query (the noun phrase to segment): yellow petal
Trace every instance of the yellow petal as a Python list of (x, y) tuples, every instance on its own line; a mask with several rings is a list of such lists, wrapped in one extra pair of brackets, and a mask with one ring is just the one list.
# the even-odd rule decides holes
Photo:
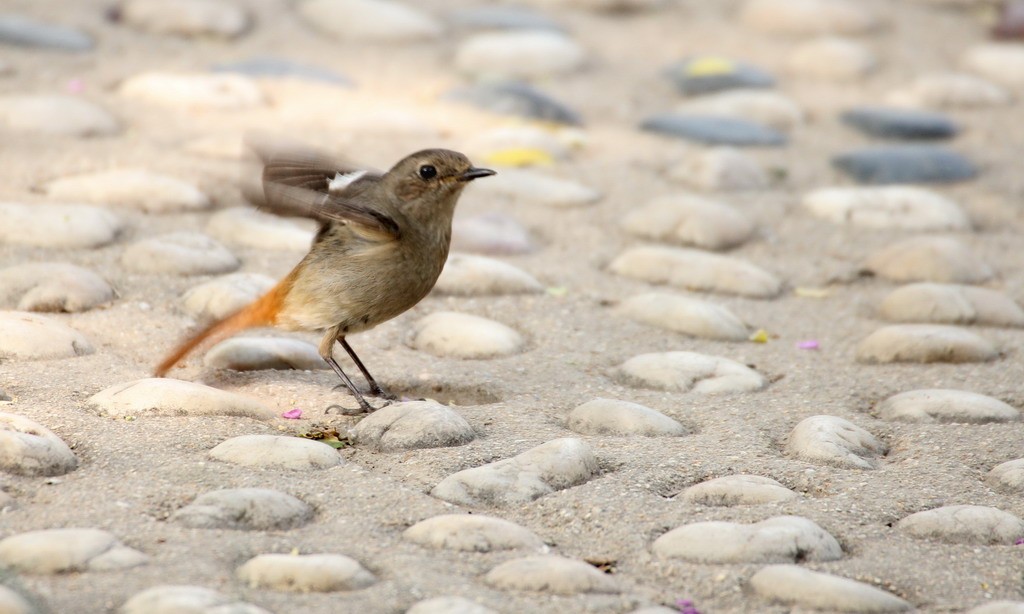
[(521, 167), (537, 165), (549, 165), (553, 163), (554, 159), (547, 151), (534, 148), (511, 148), (492, 152), (485, 157), (485, 162), (492, 165), (511, 167)]
[(726, 58), (711, 56), (698, 58), (692, 61), (687, 66), (686, 72), (688, 76), (698, 77), (725, 74), (735, 72), (736, 66), (734, 62)]

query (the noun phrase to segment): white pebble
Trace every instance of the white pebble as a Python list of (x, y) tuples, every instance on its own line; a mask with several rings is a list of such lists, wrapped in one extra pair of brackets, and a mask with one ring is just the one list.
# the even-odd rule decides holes
[(376, 583), (376, 578), (357, 561), (349, 557), (338, 554), (263, 554), (250, 559), (237, 570), (236, 574), (239, 580), (247, 584), (252, 588), (267, 588), (272, 590), (302, 592), (329, 592), (358, 590)]
[(901, 393), (887, 398), (875, 408), (883, 420), (919, 423), (980, 423), (1017, 421), (1021, 418), (1019, 410), (995, 398), (980, 394), (966, 391), (941, 389), (922, 389)]
[(464, 445), (475, 438), (475, 432), (466, 420), (452, 409), (433, 401), (425, 400), (392, 404), (377, 410), (361, 420), (352, 431), (355, 440), (358, 444), (371, 446), (381, 451), (391, 451)]
[(653, 292), (634, 296), (624, 301), (619, 308), (624, 315), (636, 321), (699, 338), (729, 341), (746, 341), (749, 336), (748, 327), (726, 307), (708, 301), (662, 292)]
[(911, 604), (889, 593), (868, 584), (829, 574), (811, 571), (795, 565), (771, 565), (761, 569), (750, 578), (749, 583), (756, 594), (767, 600), (813, 610), (860, 613), (867, 612), (877, 613), (905, 611), (914, 608)]
[(13, 590), (5, 586), (0, 586), (0, 612), (7, 614), (35, 614), (37, 611), (29, 601)]
[(416, 349), (440, 356), (467, 359), (483, 359), (509, 355), (520, 352), (525, 342), (519, 333), (503, 324), (481, 317), (455, 312), (443, 311), (434, 313), (421, 319), (413, 328), (411, 345)]
[(126, 79), (119, 88), (120, 94), (130, 99), (161, 106), (176, 107), (184, 109), (217, 110), (234, 110), (255, 107), (263, 104), (264, 96), (255, 82), (246, 76), (230, 73), (176, 73), (155, 71), (142, 73)]
[(298, 339), (269, 337), (265, 338), (247, 337), (234, 337), (226, 340), (212, 347), (204, 356), (204, 365), (215, 368), (242, 371), (274, 369), (281, 370), (313, 370), (330, 368), (320, 355), (317, 347), (307, 342)]
[(238, 259), (222, 245), (204, 234), (186, 231), (182, 231), (139, 240), (126, 248), (121, 259), (124, 266), (131, 271), (142, 273), (192, 275), (225, 273), (237, 269), (240, 265)]
[(699, 250), (651, 246), (629, 248), (609, 264), (609, 270), (617, 274), (651, 283), (668, 285), (689, 290), (723, 293), (758, 298), (770, 298), (780, 294), (782, 285), (779, 279), (758, 267), (737, 258), (707, 253)]
[(81, 312), (109, 302), (114, 299), (114, 291), (108, 282), (91, 271), (75, 265), (64, 263), (47, 262), (43, 263), (23, 263), (0, 270), (0, 306), (10, 306), (22, 311), (47, 312)]
[(88, 403), (106, 416), (123, 418), (144, 415), (181, 415), (204, 416), (223, 415), (267, 419), (275, 417), (275, 412), (258, 401), (244, 396), (195, 383), (163, 378), (147, 378), (109, 387), (89, 398)]
[(570, 208), (594, 203), (602, 197), (598, 191), (573, 181), (559, 178), (532, 169), (503, 169), (498, 174), (474, 188), (477, 196), (510, 198), (514, 201), (529, 204), (537, 204), (557, 208)]
[(617, 380), (630, 386), (677, 392), (690, 392), (708, 394), (757, 391), (767, 387), (767, 380), (756, 371), (740, 363), (724, 358), (690, 352), (677, 351), (671, 352), (641, 354), (630, 359), (611, 371)]
[(484, 582), (498, 589), (509, 590), (542, 592), (557, 595), (574, 595), (584, 593), (618, 593), (620, 589), (612, 578), (587, 563), (554, 555), (539, 555), (510, 560), (497, 566), (484, 576)]
[(89, 341), (79, 332), (51, 318), (40, 316), (29, 312), (13, 311), (0, 311), (0, 359), (38, 360), (68, 358), (91, 354), (95, 351)]
[(526, 78), (549, 77), (571, 72), (579, 68), (585, 60), (585, 52), (578, 44), (559, 32), (535, 31), (522, 31), (491, 32), (474, 35), (462, 43), (456, 52), (454, 64), (461, 71), (477, 77)]
[(844, 419), (835, 416), (819, 415), (803, 419), (790, 433), (785, 446), (786, 452), (797, 458), (811, 463), (857, 469), (876, 469), (880, 464), (880, 459), (888, 450), (887, 446), (867, 431)]
[(910, 515), (896, 523), (895, 527), (913, 537), (923, 539), (931, 539), (947, 543), (977, 545), (1013, 545), (1016, 539), (1024, 538), (1024, 521), (1012, 514), (993, 507), (973, 505), (952, 505), (924, 511)]
[(269, 611), (254, 605), (236, 600), (208, 588), (188, 585), (159, 585), (136, 593), (122, 605), (119, 614), (271, 614)]
[(767, 187), (769, 183), (768, 176), (756, 159), (738, 149), (729, 147), (716, 147), (708, 149), (703, 148), (688, 153), (680, 162), (668, 170), (668, 177), (692, 188), (708, 191), (740, 191), (759, 190)]
[(1024, 614), (1024, 601), (996, 600), (998, 601), (992, 601), (976, 606), (965, 612), (965, 614)]
[(440, 294), (464, 296), (474, 296), (541, 293), (544, 288), (532, 275), (508, 263), (488, 257), (457, 253), (451, 253), (433, 290)]
[(1006, 461), (998, 465), (989, 471), (987, 475), (986, 480), (990, 485), (1013, 492), (1024, 493), (1024, 458)]
[(314, 440), (297, 437), (270, 435), (244, 435), (231, 438), (222, 442), (209, 451), (211, 458), (225, 462), (244, 466), (278, 468), (301, 471), (324, 469), (341, 465), (343, 461), (337, 451), (330, 446)]
[(556, 160), (568, 158), (570, 154), (570, 143), (566, 143), (564, 138), (559, 137), (563, 134), (572, 134), (564, 129), (558, 132), (532, 125), (501, 126), (475, 134), (459, 149), (474, 159), (486, 160), (495, 153), (510, 150), (536, 150), (544, 152)]
[(873, 30), (877, 25), (877, 20), (866, 7), (858, 3), (845, 0), (747, 0), (741, 9), (739, 19), (743, 25), (764, 32), (776, 34), (808, 35), (829, 33), (858, 34)]
[(626, 215), (622, 221), (623, 229), (638, 237), (713, 250), (722, 250), (738, 246), (747, 241), (754, 232), (754, 225), (748, 218), (733, 207), (701, 197), (684, 194), (659, 197)]
[(691, 562), (719, 564), (732, 563), (777, 563), (801, 561), (832, 561), (842, 557), (842, 548), (832, 535), (810, 520), (796, 516), (778, 516), (753, 524), (745, 524), (717, 521), (691, 523), (672, 530), (655, 540), (652, 548), (655, 554), (665, 558), (680, 558)]
[(863, 363), (884, 363), (903, 362), (922, 363), (945, 362), (949, 363), (982, 362), (996, 359), (1000, 354), (990, 341), (971, 332), (952, 326), (917, 324), (888, 325), (878, 329), (857, 345), (856, 360)]
[(658, 411), (639, 404), (613, 399), (597, 398), (574, 408), (568, 416), (566, 426), (575, 432), (586, 435), (601, 435), (680, 436), (685, 435), (689, 432), (682, 424)]
[(39, 424), (22, 416), (6, 413), (0, 413), (0, 471), (11, 474), (30, 476), (55, 476), (65, 474), (77, 468), (78, 462), (73, 452), (56, 434)]
[(183, 295), (184, 310), (191, 316), (201, 320), (214, 320), (221, 319), (239, 310), (263, 295), (275, 285), (275, 280), (265, 275), (254, 273), (234, 273), (210, 280), (192, 288)]
[(212, 491), (199, 496), (190, 504), (178, 510), (170, 519), (190, 528), (246, 530), (288, 530), (305, 524), (313, 518), (313, 509), (301, 500), (280, 491), (256, 488), (238, 488)]
[(379, 43), (391, 43), (427, 40), (436, 38), (442, 34), (443, 28), (435, 18), (409, 4), (387, 0), (307, 0), (297, 5), (298, 14), (311, 26), (324, 33), (343, 41), (356, 40)]
[(419, 545), (440, 549), (474, 552), (489, 552), (522, 548), (538, 550), (544, 547), (544, 543), (532, 531), (512, 522), (499, 518), (478, 514), (449, 514), (432, 517), (421, 521), (403, 531), (403, 538)]
[(499, 213), (490, 213), (463, 218), (457, 216), (452, 225), (452, 250), (489, 254), (494, 255), (523, 254), (531, 252), (535, 249), (529, 231), (512, 217)]
[(916, 237), (896, 242), (873, 253), (865, 262), (865, 269), (870, 272), (886, 279), (899, 282), (928, 281), (950, 283), (980, 283), (993, 277), (993, 270), (956, 239), (945, 237)]
[(879, 315), (888, 321), (908, 322), (1015, 327), (1024, 327), (1024, 310), (1013, 299), (998, 291), (985, 288), (952, 284), (922, 282), (906, 285), (894, 290), (884, 298), (879, 308)]
[(35, 574), (57, 574), (61, 573), (125, 569), (145, 564), (148, 558), (142, 553), (121, 544), (115, 536), (104, 530), (83, 528), (60, 528), (19, 533), (0, 541), (0, 564), (16, 571)]
[(52, 198), (128, 207), (151, 213), (161, 213), (200, 210), (208, 208), (211, 204), (210, 199), (194, 185), (176, 178), (141, 169), (118, 169), (63, 177), (42, 185), (42, 191)]
[(682, 498), (685, 502), (713, 506), (753, 505), (791, 500), (798, 498), (797, 494), (774, 479), (756, 475), (736, 474), (708, 480), (687, 488), (682, 494)]
[(8, 244), (50, 248), (94, 248), (106, 245), (114, 241), (123, 228), (123, 223), (117, 215), (103, 208), (81, 205), (0, 203), (0, 244)]
[(497, 611), (477, 603), (461, 597), (436, 597), (417, 602), (404, 613), (407, 614), (498, 614)]
[(121, 20), (126, 24), (144, 32), (192, 37), (215, 36), (227, 38), (234, 38), (244, 33), (250, 25), (249, 15), (238, 6), (221, 0), (176, 0), (173, 4), (158, 0), (128, 0), (119, 6)]
[(906, 86), (893, 91), (885, 98), (889, 103), (920, 108), (963, 109), (1005, 106), (1012, 102), (1012, 95), (1002, 87), (982, 78), (973, 75), (957, 73), (934, 73), (920, 76)]
[(813, 214), (837, 224), (868, 228), (887, 228), (923, 231), (928, 230), (969, 230), (971, 225), (967, 216), (957, 203), (937, 193), (923, 188), (908, 186), (888, 186), (883, 187), (827, 188), (816, 190), (805, 195), (802, 201), (803, 206)]
[(785, 131), (791, 130), (803, 124), (804, 114), (799, 105), (791, 99), (777, 92), (766, 90), (746, 89), (724, 91), (689, 99), (676, 107), (677, 113), (707, 115), (744, 119)]
[(861, 78), (873, 70), (877, 64), (877, 59), (870, 49), (858, 42), (846, 39), (833, 37), (825, 37), (798, 44), (788, 56), (786, 63), (789, 72), (798, 76), (831, 81), (851, 81)]
[(963, 62), (966, 67), (993, 81), (1012, 88), (1018, 88), (1024, 85), (1024, 44), (1016, 43), (987, 43), (968, 48), (963, 57)]
[(315, 233), (311, 223), (306, 223), (258, 211), (249, 207), (235, 207), (220, 211), (212, 216), (206, 226), (206, 230), (211, 236), (230, 244), (256, 248), (262, 250), (279, 250), (308, 251)]
[(104, 108), (79, 97), (52, 95), (9, 95), (0, 97), (0, 123), (13, 131), (70, 136), (101, 136), (117, 134), (121, 129), (120, 122)]

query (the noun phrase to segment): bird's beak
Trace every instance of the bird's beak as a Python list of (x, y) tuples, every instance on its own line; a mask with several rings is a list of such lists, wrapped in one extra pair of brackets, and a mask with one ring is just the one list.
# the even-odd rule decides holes
[(489, 169), (472, 167), (457, 176), (457, 180), (461, 182), (467, 182), (479, 178), (495, 175), (496, 171)]

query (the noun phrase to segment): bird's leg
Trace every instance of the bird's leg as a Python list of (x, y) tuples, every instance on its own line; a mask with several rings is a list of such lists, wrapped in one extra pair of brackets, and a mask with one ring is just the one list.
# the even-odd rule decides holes
[(363, 411), (369, 413), (375, 410), (364, 398), (352, 381), (344, 372), (336, 361), (333, 356), (333, 347), (335, 339), (338, 337), (338, 331), (332, 328), (323, 339), (319, 347), (319, 352), (322, 357), (332, 368), (355, 398)]
[(383, 390), (378, 384), (366, 368), (342, 335), (336, 339), (346, 351), (367, 381), (370, 387), (370, 395), (389, 400), (398, 400), (396, 396)]

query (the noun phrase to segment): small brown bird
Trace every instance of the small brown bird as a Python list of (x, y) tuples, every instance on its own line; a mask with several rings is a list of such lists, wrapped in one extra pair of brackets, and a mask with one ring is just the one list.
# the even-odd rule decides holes
[(201, 343), (219, 341), (248, 328), (273, 326), (288, 330), (326, 331), (318, 350), (366, 412), (373, 410), (333, 357), (334, 342), (339, 342), (368, 382), (372, 396), (393, 398), (382, 390), (346, 341), (346, 336), (372, 328), (412, 308), (432, 290), (448, 256), (454, 210), (462, 190), (471, 180), (496, 174), (493, 170), (474, 167), (464, 154), (444, 149), (428, 149), (409, 155), (384, 174), (346, 166), (313, 153), (296, 151), (265, 155), (262, 183), (266, 208), (280, 215), (309, 217), (321, 223), (308, 254), (285, 278), (259, 299), (230, 316), (212, 324), (183, 343), (155, 368), (155, 376), (162, 377)]

